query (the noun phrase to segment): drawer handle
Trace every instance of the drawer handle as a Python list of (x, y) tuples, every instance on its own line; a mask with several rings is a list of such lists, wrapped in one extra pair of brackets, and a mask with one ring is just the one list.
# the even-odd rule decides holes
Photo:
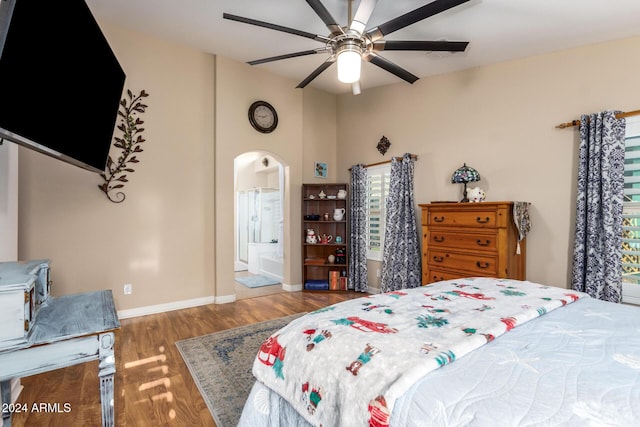
[(482, 262), (478, 261), (476, 263), (476, 267), (485, 269), (489, 267), (491, 265), (487, 262), (481, 263)]
[(434, 241), (439, 243), (444, 242), (445, 238), (442, 236), (434, 236)]
[(447, 256), (446, 254), (444, 258), (443, 256), (433, 256), (433, 260), (436, 262), (443, 262), (445, 257), (447, 257), (449, 257), (448, 253)]
[(481, 217), (477, 217), (476, 220), (477, 222), (482, 224), (487, 223), (491, 220), (490, 219), (489, 217), (485, 217), (483, 220)]
[(434, 219), (435, 222), (440, 222), (438, 223), (444, 222), (445, 217), (443, 216), (439, 217), (435, 216)]
[(444, 277), (440, 276), (438, 279), (438, 277), (434, 275), (433, 278), (434, 281), (441, 281), (445, 280)]
[(481, 239), (478, 239), (476, 243), (480, 246), (489, 246), (491, 242), (489, 239), (488, 241), (488, 239), (483, 242)]

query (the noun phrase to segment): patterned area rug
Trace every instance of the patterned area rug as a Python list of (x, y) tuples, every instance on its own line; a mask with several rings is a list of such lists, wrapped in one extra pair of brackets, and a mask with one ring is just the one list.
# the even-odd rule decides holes
[(277, 284), (282, 282), (266, 276), (260, 275), (255, 275), (251, 276), (235, 278), (235, 282), (236, 281), (250, 288), (253, 288), (265, 286)]
[(177, 341), (176, 345), (182, 356), (218, 427), (236, 427), (238, 422), (246, 399), (254, 382), (254, 378), (251, 372), (254, 359), (263, 341), (292, 320), (305, 313), (290, 316), (231, 329), (203, 336)]

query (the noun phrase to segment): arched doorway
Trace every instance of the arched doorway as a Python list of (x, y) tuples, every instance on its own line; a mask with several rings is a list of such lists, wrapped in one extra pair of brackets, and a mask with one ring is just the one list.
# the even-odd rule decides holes
[(283, 292), (283, 284), (285, 259), (284, 242), (285, 219), (284, 210), (284, 166), (273, 152), (254, 151), (241, 154), (234, 159), (234, 190), (235, 194), (234, 219), (234, 273), (236, 298), (241, 299), (275, 293)]

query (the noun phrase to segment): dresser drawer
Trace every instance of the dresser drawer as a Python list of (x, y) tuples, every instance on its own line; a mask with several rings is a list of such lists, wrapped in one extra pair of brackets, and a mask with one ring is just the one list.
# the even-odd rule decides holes
[(495, 251), (497, 248), (497, 238), (495, 233), (490, 234), (474, 233), (460, 233), (447, 230), (432, 229), (427, 235), (429, 247), (436, 249), (445, 247), (466, 249), (470, 249), (476, 251)]
[(456, 212), (444, 210), (440, 211), (436, 210), (431, 210), (427, 219), (429, 226), (449, 226), (472, 227), (496, 227), (497, 223), (497, 213), (495, 210), (491, 211), (458, 211)]
[(468, 275), (457, 273), (448, 272), (448, 271), (429, 268), (428, 271), (428, 277), (423, 278), (425, 283), (431, 283), (440, 281), (447, 280), (455, 279), (463, 277), (468, 277)]
[(487, 255), (476, 253), (468, 253), (470, 254), (449, 251), (437, 250), (428, 250), (427, 259), (430, 269), (435, 268), (444, 268), (450, 270), (463, 270), (483, 276), (490, 275), (496, 275), (498, 271), (497, 264), (497, 256), (487, 254)]

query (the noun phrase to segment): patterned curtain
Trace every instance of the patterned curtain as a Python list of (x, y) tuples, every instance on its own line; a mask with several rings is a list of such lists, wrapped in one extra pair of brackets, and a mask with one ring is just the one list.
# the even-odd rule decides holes
[(393, 158), (391, 166), (389, 194), (387, 200), (387, 204), (381, 288), (382, 292), (390, 291), (421, 286), (421, 266), (420, 247), (414, 198), (413, 178), (414, 174), (414, 163), (410, 156), (407, 152), (400, 161)]
[(625, 119), (615, 119), (615, 112), (607, 111), (600, 113), (582, 116), (580, 120), (580, 143), (577, 187), (578, 191), (577, 200), (575, 238), (574, 244), (572, 289), (588, 293), (595, 298), (617, 303), (621, 302), (622, 286), (622, 221), (624, 178), (624, 155)]
[(367, 171), (363, 164), (358, 164), (351, 168), (350, 214), (349, 265), (349, 282), (352, 284), (355, 291), (366, 292), (368, 287), (367, 270), (367, 249), (366, 245), (367, 229)]

